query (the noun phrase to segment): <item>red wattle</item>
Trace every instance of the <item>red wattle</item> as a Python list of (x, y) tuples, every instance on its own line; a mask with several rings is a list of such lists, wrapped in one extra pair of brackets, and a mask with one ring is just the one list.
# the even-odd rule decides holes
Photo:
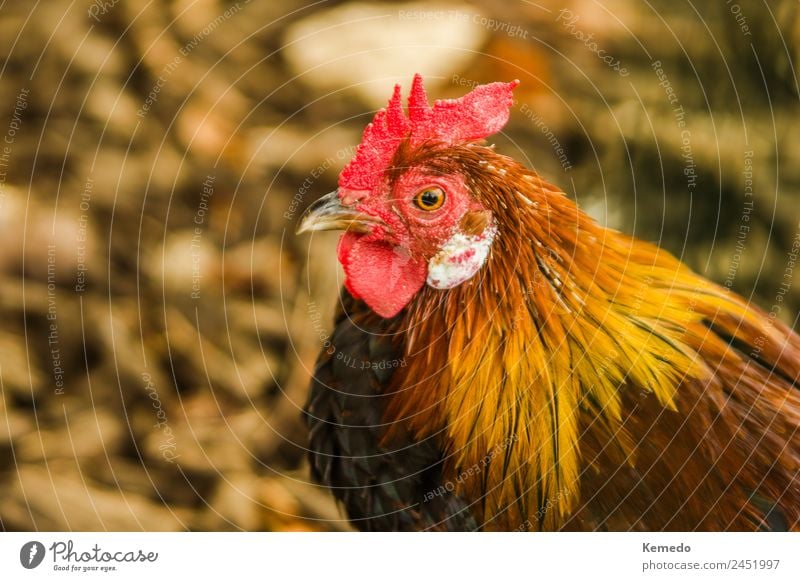
[(392, 317), (401, 311), (424, 284), (427, 276), (427, 266), (424, 260), (414, 260), (397, 247), (380, 240), (371, 240), (370, 237), (354, 233), (345, 233), (340, 240), (338, 248), (338, 257), (345, 270), (345, 286), (354, 298), (363, 299), (375, 313), (386, 318)]

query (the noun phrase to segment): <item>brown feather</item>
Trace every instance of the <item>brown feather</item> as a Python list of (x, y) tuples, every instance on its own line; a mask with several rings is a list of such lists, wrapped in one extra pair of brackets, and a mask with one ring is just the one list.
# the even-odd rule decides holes
[[(444, 148), (428, 144), (416, 149), (400, 148), (390, 175), (399, 175), (404, 168), (424, 166), (429, 172), (462, 173), (471, 192), (493, 214), (499, 230), (489, 259), (477, 277), (447, 292), (424, 287), (406, 308), (396, 330), (406, 333), (407, 369), (393, 376), (386, 420), (394, 426), (383, 439), (389, 441), (401, 431), (419, 439), (435, 437), (446, 454), (444, 473), (486, 530), (751, 530), (769, 527), (782, 520), (788, 529), (800, 528), (800, 338), (778, 320), (726, 290), (694, 274), (664, 250), (597, 225), (558, 190), (512, 160), (478, 144)], [(479, 216), (467, 216), (464, 223), (472, 229), (480, 227)]]

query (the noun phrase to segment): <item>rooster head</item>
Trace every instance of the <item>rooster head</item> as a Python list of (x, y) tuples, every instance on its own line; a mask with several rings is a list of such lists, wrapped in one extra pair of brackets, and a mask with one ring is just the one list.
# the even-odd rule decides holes
[(399, 313), (425, 284), (437, 289), (449, 289), (468, 281), (479, 271), (489, 255), (497, 230), (493, 214), (471, 194), (468, 176), (453, 170), (443, 152), (454, 146), (462, 146), (482, 139), (500, 130), (507, 122), (512, 101), (512, 92), (519, 82), (483, 84), (459, 99), (440, 100), (429, 106), (421, 75), (414, 76), (406, 116), (401, 103), (401, 88), (397, 85), (387, 107), (378, 111), (366, 129), (354, 156), (339, 176), (338, 189), (310, 205), (298, 227), (298, 232), (337, 229), (345, 230), (339, 244), (338, 256), (345, 272), (345, 285), (352, 295), (365, 301), (376, 314), (389, 318)]

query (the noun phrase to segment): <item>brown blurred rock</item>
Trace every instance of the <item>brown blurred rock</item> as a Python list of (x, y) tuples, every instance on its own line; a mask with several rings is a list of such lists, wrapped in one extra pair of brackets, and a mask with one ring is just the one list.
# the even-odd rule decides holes
[(3, 391), (9, 395), (18, 395), (28, 399), (40, 392), (45, 383), (45, 374), (36, 367), (31, 365), (30, 359), (31, 355), (26, 348), (25, 338), (11, 333), (0, 331), (0, 375)]
[(249, 472), (228, 472), (219, 483), (216, 490), (210, 499), (203, 528), (214, 530), (236, 529), (241, 530), (259, 530), (261, 507), (258, 498), (260, 479)]
[(218, 477), (231, 471), (245, 471), (249, 468), (252, 457), (251, 451), (242, 439), (243, 434), (238, 434), (232, 430), (227, 418), (223, 416), (213, 395), (209, 393), (204, 393), (184, 400), (181, 408), (167, 412), (165, 421), (160, 423), (154, 418), (152, 429), (144, 437), (144, 451), (151, 460), (178, 465), (183, 470), (208, 474)]
[(449, 82), (452, 72), (465, 69), (487, 38), (488, 30), (473, 21), (476, 11), (469, 5), (449, 3), (420, 3), (376, 4), (352, 2), (318, 12), (299, 21), (288, 28), (285, 38), (285, 55), (293, 73), (319, 92), (351, 90), (367, 103), (375, 108), (385, 106), (394, 83), (401, 82), (407, 87), (415, 71), (426, 75), (428, 91), (438, 91), (439, 87)]
[(14, 444), (15, 453), (21, 462), (47, 462), (57, 459), (74, 459), (79, 463), (84, 460), (92, 461), (105, 455), (112, 456), (118, 453), (122, 434), (122, 426), (118, 418), (112, 416), (109, 410), (99, 408), (97, 409), (85, 409), (78, 412), (66, 414), (63, 419), (67, 426), (59, 426), (54, 429), (40, 429), (17, 439)]
[(204, 293), (217, 293), (220, 272), (221, 256), (215, 245), (202, 230), (198, 234), (194, 229), (170, 234), (161, 250), (150, 257), (148, 269), (153, 279), (162, 281), (166, 290), (185, 299), (199, 297)]
[(184, 529), (185, 512), (175, 511), (150, 501), (135, 493), (101, 487), (84, 477), (75, 466), (73, 461), (50, 462), (46, 466), (30, 465), (19, 465), (11, 487), (0, 499), (0, 512), (3, 516), (4, 525), (11, 530), (84, 531), (172, 531)]
[(31, 432), (34, 428), (34, 422), (30, 417), (22, 413), (17, 412), (7, 406), (4, 399), (0, 399), (0, 448), (10, 447)]

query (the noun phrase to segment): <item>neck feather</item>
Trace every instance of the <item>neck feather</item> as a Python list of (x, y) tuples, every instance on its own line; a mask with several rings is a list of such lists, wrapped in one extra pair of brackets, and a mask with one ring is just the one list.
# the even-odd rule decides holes
[(447, 292), (424, 287), (404, 313), (408, 372), (397, 375), (388, 419), (422, 437), (442, 438), (447, 454), (445, 473), (452, 475), (455, 490), (469, 498), (481, 498), (481, 508), (487, 519), (512, 505), (516, 508), (496, 516), (505, 525), (524, 522), (550, 505), (540, 520), (550, 528), (573, 509), (579, 496), (581, 465), (579, 443), (586, 429), (602, 433), (631, 461), (635, 456), (632, 441), (623, 426), (622, 389), (632, 389), (655, 396), (666, 410), (673, 409), (677, 386), (690, 378), (704, 380), (710, 373), (696, 353), (701, 320), (721, 306), (743, 313), (740, 303), (726, 299), (722, 290), (696, 276), (670, 255), (654, 246), (597, 225), (561, 192), (515, 162), (481, 147), (479, 157), (467, 147), (448, 156), (462, 165), (472, 191), (493, 214), (499, 228), (489, 259), (477, 277)]

